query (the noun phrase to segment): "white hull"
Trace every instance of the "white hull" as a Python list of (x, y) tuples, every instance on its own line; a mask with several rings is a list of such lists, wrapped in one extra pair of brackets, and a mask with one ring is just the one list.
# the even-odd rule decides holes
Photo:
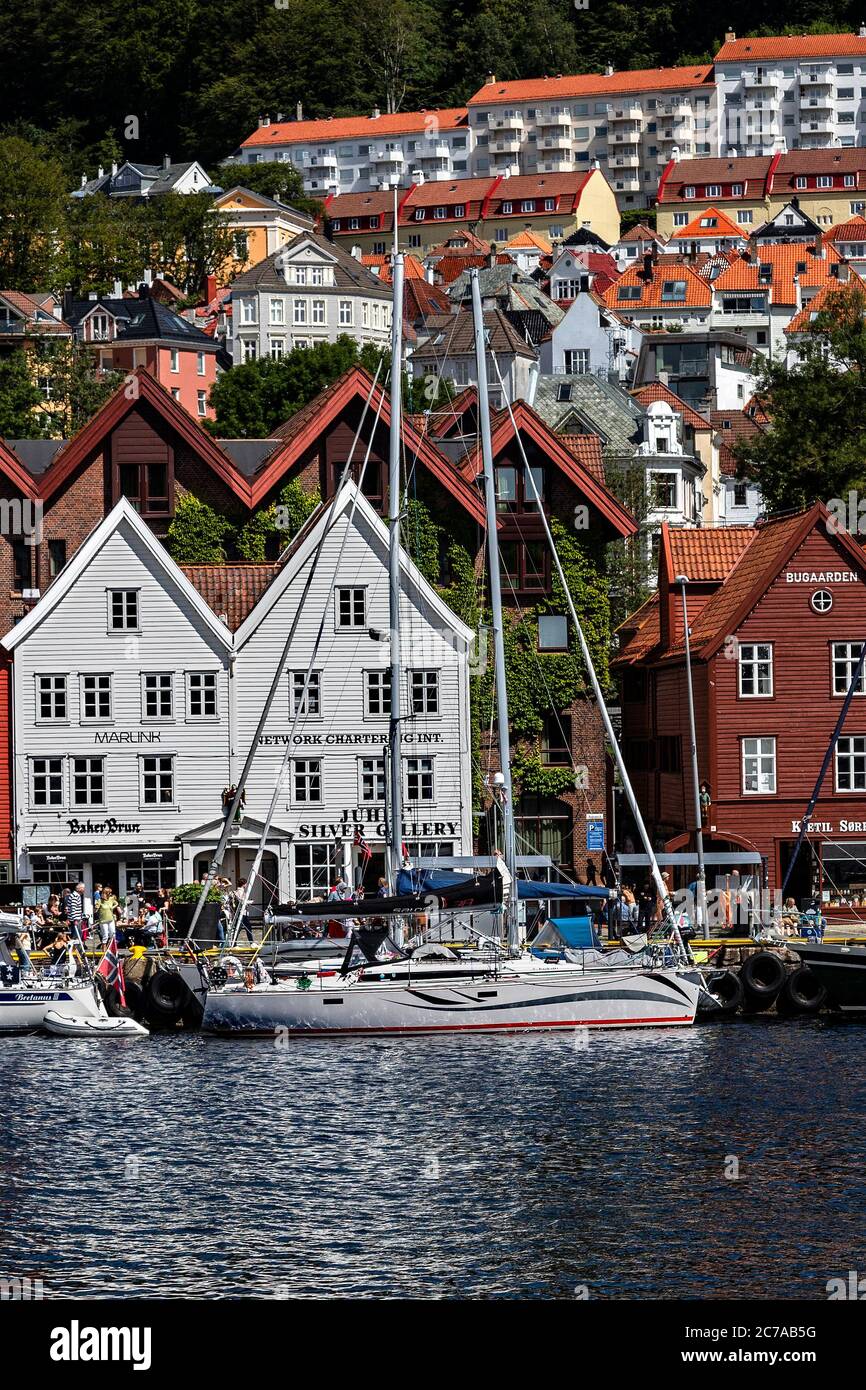
[(49, 1009), (45, 1017), (43, 1025), (44, 1029), (53, 1035), (69, 1038), (84, 1038), (113, 1039), (146, 1038), (150, 1036), (147, 1028), (131, 1018), (106, 1016), (102, 1017), (68, 1017)]
[(95, 995), (93, 987), (88, 981), (33, 981), (25, 980), (16, 985), (0, 987), (0, 1034), (31, 1032), (43, 1028), (48, 1012), (72, 1020), (96, 1019), (105, 1016)]
[(701, 986), (674, 970), (599, 969), (587, 971), (552, 967), (534, 972), (503, 972), (495, 976), (425, 980), (421, 971), (417, 982), (350, 978), (341, 982), (333, 977), (314, 981), (308, 989), (294, 983), (248, 988), (232, 985), (208, 993), (202, 1029), (221, 1034), (272, 1035), (432, 1034), (443, 1032), (513, 1032), (586, 1027), (610, 1028), (629, 1027), (690, 1026), (694, 1021)]

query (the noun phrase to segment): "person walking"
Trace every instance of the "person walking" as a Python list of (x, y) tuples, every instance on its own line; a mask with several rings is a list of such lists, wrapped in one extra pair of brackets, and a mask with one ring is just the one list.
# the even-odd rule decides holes
[(79, 942), (83, 947), (86, 933), (85, 916), (85, 884), (79, 880), (74, 888), (69, 887), (63, 899), (63, 913), (69, 923), (72, 934)]
[(119, 909), (119, 904), (110, 885), (103, 885), (101, 892), (99, 906), (97, 910), (97, 928), (99, 932), (101, 945), (105, 947), (109, 945), (116, 926), (116, 916)]

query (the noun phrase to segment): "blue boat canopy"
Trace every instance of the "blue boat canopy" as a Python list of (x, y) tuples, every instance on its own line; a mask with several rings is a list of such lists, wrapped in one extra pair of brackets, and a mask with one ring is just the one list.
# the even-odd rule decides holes
[[(525, 900), (541, 900), (553, 898), (606, 900), (616, 895), (606, 888), (549, 881), (517, 879), (518, 898)], [(403, 870), (399, 873), (397, 893), (415, 893), (427, 890), (433, 892), (463, 886), (470, 887), (474, 881), (470, 875), (444, 870)]]
[(547, 881), (538, 881), (518, 879), (518, 899), (537, 900), (552, 898), (607, 900), (616, 894), (604, 887)]

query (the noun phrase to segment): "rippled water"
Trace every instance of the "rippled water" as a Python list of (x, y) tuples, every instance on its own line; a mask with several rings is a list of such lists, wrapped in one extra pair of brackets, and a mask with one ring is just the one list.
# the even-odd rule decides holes
[[(298, 1041), (289, 1046), (176, 1034), (141, 1043), (94, 1043), (30, 1037), (0, 1041), (4, 1086), (0, 1139), (0, 1277), (31, 1275), (53, 1296), (321, 1297), (354, 1296), (573, 1298), (582, 1287), (599, 1298), (825, 1297), (826, 1280), (854, 1268), (866, 1273), (866, 1028), (853, 1024), (754, 1020), (685, 1030), (592, 1035), (587, 1051), (576, 1050), (573, 1036)], [(740, 1180), (726, 1179), (732, 1156), (739, 1162)]]

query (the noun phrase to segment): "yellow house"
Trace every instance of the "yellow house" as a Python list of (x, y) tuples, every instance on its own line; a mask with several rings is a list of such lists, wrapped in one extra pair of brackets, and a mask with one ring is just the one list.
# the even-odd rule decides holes
[(242, 272), (265, 259), (303, 231), (313, 231), (315, 223), (312, 217), (288, 205), (240, 186), (236, 186), (217, 196), (214, 201), (214, 211), (236, 230), (235, 255), (218, 277), (221, 285), (227, 283), (234, 275)]

